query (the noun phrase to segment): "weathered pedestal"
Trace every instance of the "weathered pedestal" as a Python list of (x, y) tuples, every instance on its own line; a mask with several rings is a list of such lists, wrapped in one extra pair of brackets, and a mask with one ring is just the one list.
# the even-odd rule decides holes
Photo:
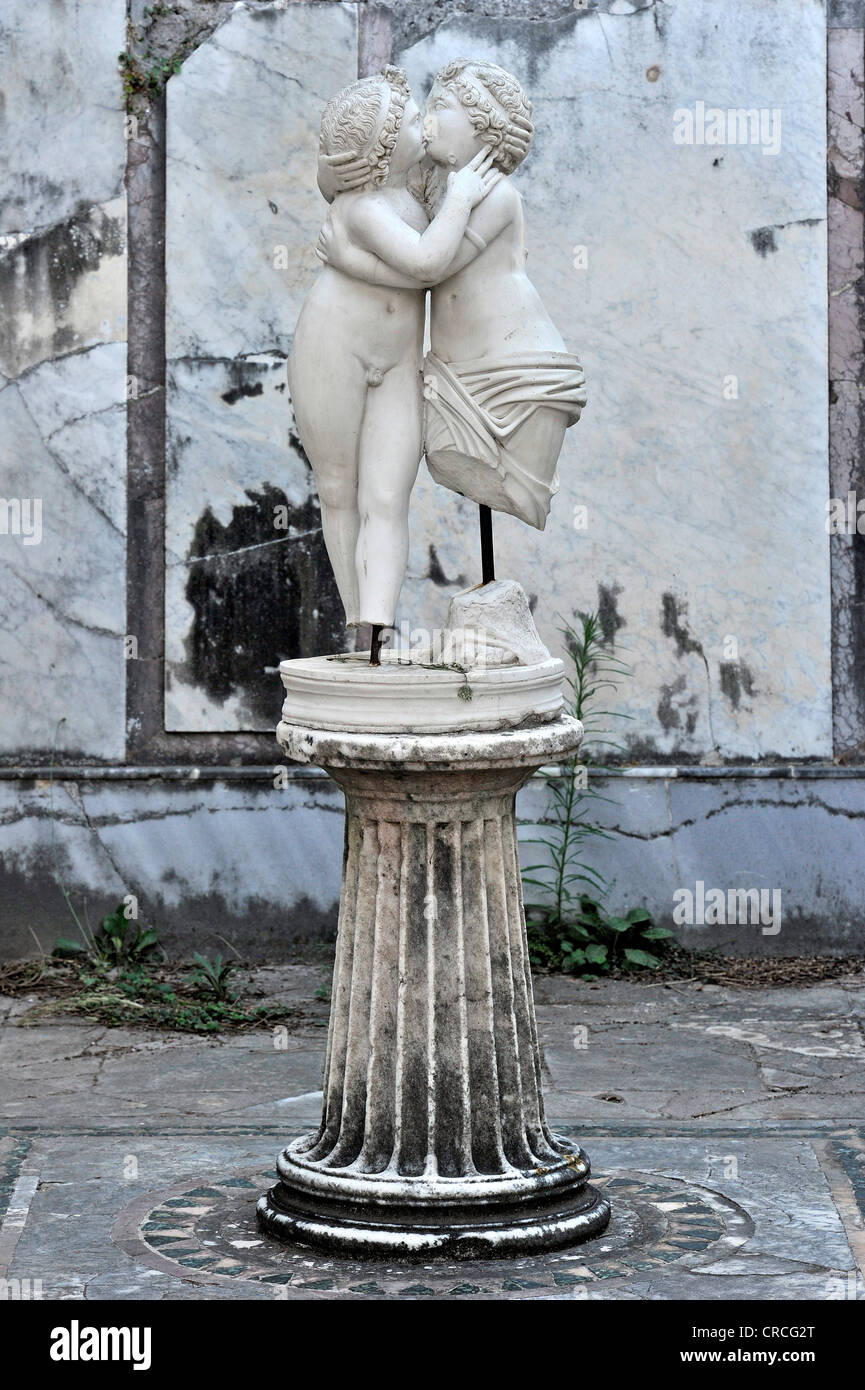
[(516, 791), (538, 766), (576, 752), (583, 731), (576, 720), (560, 717), (520, 729), (449, 734), (342, 734), (282, 722), (278, 737), (287, 757), (322, 765), (345, 792), (347, 813), (343, 878), (321, 1125), (316, 1133), (289, 1144), (277, 1161), (279, 1183), (258, 1203), (260, 1225), (281, 1238), (353, 1255), (477, 1257), (563, 1246), (587, 1239), (605, 1229), (611, 1212), (607, 1201), (588, 1185), (589, 1161), (579, 1146), (552, 1134), (546, 1124), (518, 862), (514, 807)]

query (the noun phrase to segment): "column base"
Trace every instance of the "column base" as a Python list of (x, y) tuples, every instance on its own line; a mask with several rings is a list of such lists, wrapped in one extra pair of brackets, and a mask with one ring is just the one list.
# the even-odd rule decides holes
[(380, 1207), (312, 1196), (278, 1183), (257, 1202), (258, 1226), (279, 1239), (346, 1256), (360, 1258), (441, 1258), (449, 1260), (496, 1258), (572, 1246), (597, 1236), (608, 1226), (612, 1209), (604, 1196), (590, 1185), (544, 1193), (534, 1200), (518, 1203), (450, 1205), (445, 1206), (389, 1205)]

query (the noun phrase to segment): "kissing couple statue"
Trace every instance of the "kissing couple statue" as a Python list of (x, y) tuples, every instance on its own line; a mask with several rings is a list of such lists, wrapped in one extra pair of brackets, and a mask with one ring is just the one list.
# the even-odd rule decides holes
[[(523, 900), (515, 803), (516, 792), (540, 767), (575, 757), (584, 731), (564, 707), (563, 664), (543, 647), (519, 582), (493, 579), (452, 598), (445, 635), (464, 641), (460, 660), (421, 656), (377, 661), (380, 631), (393, 624), (407, 559), (409, 502), (423, 448), (434, 479), (481, 504), (482, 549), (493, 509), (545, 527), (565, 429), (578, 419), (585, 400), (583, 375), (526, 277), (522, 202), (509, 177), (532, 143), (531, 107), (518, 81), (492, 62), (450, 61), (435, 77), (424, 120), (399, 69), (353, 83), (329, 102), (322, 118), (318, 183), (332, 210), (319, 247), (325, 265), (302, 308), (288, 367), (298, 428), (318, 485), (324, 534), (349, 625), (372, 624), (371, 653), (332, 653), (280, 662), (285, 697), (276, 739), (288, 760), (321, 766), (346, 796), (345, 838), (330, 1021), (318, 1129), (288, 1143), (277, 1159), (278, 1181), (257, 1203), (262, 1230), (295, 1245), (363, 1259), (475, 1259), (559, 1248), (597, 1237), (610, 1220), (610, 1202), (588, 1183), (591, 1162), (576, 1140), (554, 1132), (546, 1121)], [(431, 350), (422, 361), (426, 290), (431, 290)], [(479, 634), (485, 655), (465, 659)]]
[[(407, 561), (409, 500), (424, 449), (432, 478), (486, 508), (507, 512), (542, 530), (558, 483), (556, 467), (566, 428), (578, 420), (586, 398), (581, 364), (568, 350), (526, 273), (522, 199), (509, 178), (533, 144), (532, 106), (517, 79), (493, 63), (463, 59), (450, 62), (436, 75), (423, 118), (402, 70), (393, 67), (349, 85), (328, 102), (321, 123), (318, 182), (332, 209), (316, 247), (325, 267), (305, 300), (288, 362), (290, 390), (298, 427), (318, 488), (324, 537), (349, 626), (373, 625), (373, 664), (377, 663), (380, 630), (393, 625)], [(431, 352), (422, 360), (426, 289), (431, 290)]]

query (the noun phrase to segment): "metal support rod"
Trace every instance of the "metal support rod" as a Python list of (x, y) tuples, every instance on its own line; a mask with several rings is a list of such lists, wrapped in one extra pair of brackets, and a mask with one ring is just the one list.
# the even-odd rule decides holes
[(479, 515), (482, 569), (482, 584), (487, 584), (495, 581), (495, 572), (493, 538), (492, 513), (490, 507), (479, 503)]

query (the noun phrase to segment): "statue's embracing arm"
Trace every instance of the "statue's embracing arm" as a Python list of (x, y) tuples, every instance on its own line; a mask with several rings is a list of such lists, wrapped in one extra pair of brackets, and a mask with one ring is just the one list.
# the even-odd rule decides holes
[(316, 253), (321, 260), (355, 279), (392, 288), (429, 288), (459, 271), (474, 260), (505, 228), (513, 219), (518, 203), (517, 191), (503, 177), (472, 212), (471, 220), (455, 253), (440, 275), (427, 279), (404, 273), (394, 267), (388, 254), (379, 255), (351, 242), (330, 219), (322, 226), (316, 246)]
[(466, 166), (449, 177), (447, 189), (441, 208), (433, 222), (421, 233), (408, 225), (384, 198), (362, 197), (347, 211), (347, 223), (350, 233), (361, 246), (384, 259), (398, 271), (424, 281), (437, 281), (456, 254), (473, 207), (480, 203), (502, 176), (491, 168), (491, 152), (482, 151)]
[(399, 272), (378, 256), (351, 241), (342, 227), (329, 218), (320, 230), (315, 249), (316, 256), (325, 264), (329, 265), (352, 278), (371, 284), (392, 288), (422, 289), (427, 287), (425, 283), (416, 277)]

